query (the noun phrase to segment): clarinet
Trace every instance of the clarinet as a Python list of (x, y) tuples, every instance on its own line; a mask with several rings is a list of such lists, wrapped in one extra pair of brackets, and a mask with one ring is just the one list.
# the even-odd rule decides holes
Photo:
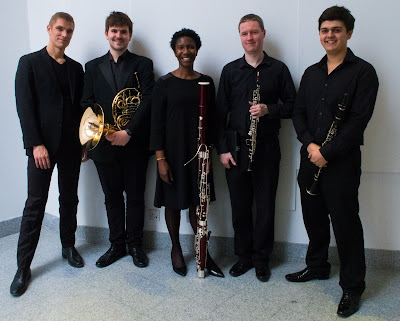
[(205, 278), (205, 272), (204, 272), (206, 265), (208, 241), (211, 232), (208, 231), (207, 218), (210, 200), (210, 184), (208, 181), (208, 175), (210, 163), (210, 151), (207, 145), (206, 137), (207, 121), (207, 108), (206, 104), (207, 100), (207, 86), (211, 83), (207, 82), (199, 82), (200, 88), (199, 120), (198, 150), (197, 150), (198, 162), (198, 178), (199, 200), (199, 204), (196, 209), (197, 221), (197, 229), (195, 237), (195, 246), (197, 269), (199, 278)]
[[(256, 149), (256, 148), (257, 126), (260, 118), (254, 119), (251, 114), (250, 117), (250, 125), (248, 135), (250, 138), (246, 139), (246, 144), (247, 144), (249, 148), (249, 152), (248, 156), (249, 160), (247, 171), (253, 171), (254, 163), (254, 156)], [(252, 100), (253, 106), (254, 106), (260, 103), (260, 93), (259, 76), (259, 72), (257, 72), (256, 88), (253, 92), (253, 102)]]
[[(337, 132), (338, 126), (341, 122), (344, 116), (347, 106), (349, 94), (345, 93), (343, 96), (342, 100), (338, 105), (338, 109), (327, 135), (326, 139), (322, 144), (322, 146), (329, 142), (336, 136)], [(307, 193), (312, 196), (316, 196), (320, 194), (319, 183), (319, 177), (322, 171), (322, 167), (319, 167), (317, 171), (316, 171), (314, 175), (312, 184), (306, 190)]]

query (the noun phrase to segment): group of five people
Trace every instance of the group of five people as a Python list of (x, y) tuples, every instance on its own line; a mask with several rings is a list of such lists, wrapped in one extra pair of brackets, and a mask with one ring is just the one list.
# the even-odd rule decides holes
[[(337, 312), (341, 316), (348, 317), (358, 310), (361, 295), (365, 288), (365, 259), (362, 227), (358, 212), (358, 189), (361, 175), (360, 146), (363, 142), (363, 133), (372, 115), (378, 88), (378, 80), (373, 66), (354, 55), (347, 45), (354, 29), (354, 18), (346, 8), (335, 6), (325, 10), (319, 19), (319, 33), (326, 55), (320, 62), (308, 68), (302, 78), (297, 98), (290, 72), (285, 64), (267, 55), (263, 49), (265, 31), (262, 19), (252, 13), (241, 18), (238, 28), (245, 55), (223, 67), (217, 95), (212, 78), (194, 70), (194, 63), (202, 42), (196, 32), (185, 28), (175, 33), (170, 43), (179, 67), (154, 81), (152, 60), (129, 52), (128, 45), (132, 37), (132, 22), (126, 14), (113, 11), (106, 20), (105, 36), (109, 43), (108, 53), (87, 63), (83, 72), (82, 66), (64, 54), (74, 32), (74, 20), (69, 14), (61, 12), (54, 14), (47, 27), (50, 42), (42, 50), (21, 57), (15, 81), (16, 104), (23, 134), (24, 147), (28, 156), (28, 195), (23, 214), (17, 252), (18, 269), (10, 288), (12, 296), (20, 296), (26, 291), (31, 275), (30, 267), (39, 238), (52, 172), (57, 163), (58, 172), (62, 255), (73, 267), (84, 267), (84, 261), (74, 246), (78, 197), (77, 192), (80, 162), (88, 157), (94, 161), (104, 194), (109, 227), (110, 249), (95, 262), (97, 267), (106, 267), (129, 253), (137, 267), (148, 266), (148, 258), (142, 247), (145, 205), (144, 196), (149, 150), (156, 152), (157, 176), (154, 206), (165, 207), (165, 220), (172, 241), (171, 258), (173, 270), (184, 277), (187, 271), (179, 239), (181, 210), (189, 208), (189, 220), (195, 233), (197, 225), (196, 207), (199, 203), (196, 161), (184, 166), (196, 153), (198, 130), (199, 81), (210, 83), (206, 99), (208, 111), (208, 143), (215, 145), (225, 171), (230, 195), (234, 233), (234, 250), (238, 259), (229, 272), (231, 276), (238, 277), (254, 267), (257, 279), (266, 283), (270, 277), (269, 259), (273, 248), (275, 204), (281, 154), (278, 137), (281, 119), (292, 118), (299, 139), (302, 144), (300, 169), (298, 178), (305, 226), (310, 240), (306, 258), (307, 267), (299, 272), (286, 275), (287, 281), (300, 282), (329, 278), (328, 250), (330, 239), (330, 220), (334, 229), (340, 260), (340, 285), (344, 291)], [(124, 129), (110, 133), (87, 155), (80, 145), (78, 131), (83, 109), (94, 104), (103, 106), (105, 123), (114, 123), (111, 107), (115, 95), (125, 88), (138, 88), (141, 93), (140, 105)], [(344, 93), (349, 98), (345, 117), (333, 138), (327, 143), (326, 138)], [(249, 172), (249, 123), (257, 120), (257, 136), (253, 170)], [(320, 195), (310, 195), (307, 191), (317, 168), (324, 169), (319, 181)], [(207, 252), (207, 270), (210, 275), (224, 277), (223, 273)], [(210, 198), (216, 198), (210, 169)], [(255, 88), (258, 88), (259, 101), (252, 100)], [(251, 213), (254, 199), (256, 214)], [(232, 134), (236, 138), (232, 147)]]

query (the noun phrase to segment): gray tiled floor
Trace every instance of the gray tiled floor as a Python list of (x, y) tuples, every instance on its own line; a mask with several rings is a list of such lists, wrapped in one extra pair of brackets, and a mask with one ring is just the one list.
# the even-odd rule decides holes
[[(232, 256), (215, 258), (226, 275), (224, 279), (209, 277), (201, 280), (197, 278), (194, 259), (189, 254), (185, 256), (189, 271), (185, 279), (173, 273), (168, 252), (163, 250), (149, 252), (150, 266), (141, 270), (132, 264), (131, 257), (127, 256), (107, 268), (99, 269), (95, 267), (95, 261), (106, 250), (106, 246), (95, 245), (82, 242), (77, 242), (77, 248), (85, 259), (86, 265), (83, 269), (72, 268), (61, 258), (58, 233), (44, 227), (36, 254), (32, 266), (32, 280), (26, 293), (19, 298), (13, 298), (9, 293), (9, 287), (15, 272), (16, 266), (15, 254), (18, 234), (0, 238), (1, 267), (0, 276), (0, 320), (168, 320), (287, 320), (304, 321), (337, 320), (336, 310), (341, 294), (338, 284), (338, 266), (333, 267), (332, 277), (325, 281), (314, 281), (303, 284), (292, 284), (285, 281), (284, 274), (303, 268), (296, 263), (275, 263), (272, 267), (272, 277), (268, 283), (262, 283), (257, 280), (253, 269), (239, 278), (230, 277), (227, 272), (235, 260)], [(350, 320), (400, 320), (400, 271), (368, 269), (367, 278), (367, 289), (364, 295), (361, 310)]]

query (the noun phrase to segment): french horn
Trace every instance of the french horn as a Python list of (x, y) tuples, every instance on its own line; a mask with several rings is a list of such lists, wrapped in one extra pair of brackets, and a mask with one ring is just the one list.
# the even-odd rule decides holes
[(120, 91), (114, 98), (112, 104), (112, 113), (114, 124), (112, 125), (104, 122), (104, 113), (102, 107), (96, 103), (86, 109), (81, 119), (79, 130), (79, 137), (82, 145), (85, 149), (90, 150), (94, 149), (98, 144), (102, 136), (105, 136), (119, 130), (124, 130), (136, 112), (140, 104), (142, 96), (140, 89), (140, 85), (136, 71), (135, 74), (137, 80), (138, 88), (126, 88)]

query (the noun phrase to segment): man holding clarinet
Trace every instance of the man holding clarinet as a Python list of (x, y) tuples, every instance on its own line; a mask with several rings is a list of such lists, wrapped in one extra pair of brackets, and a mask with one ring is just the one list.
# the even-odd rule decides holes
[[(378, 78), (372, 65), (354, 55), (347, 46), (347, 42), (352, 36), (355, 19), (347, 8), (334, 6), (325, 10), (319, 18), (319, 29), (320, 41), (326, 52), (326, 56), (319, 62), (309, 67), (305, 72), (302, 78), (293, 114), (293, 122), (299, 139), (302, 144), (300, 169), (298, 177), (304, 221), (309, 238), (309, 243), (306, 259), (306, 268), (299, 272), (286, 275), (287, 280), (293, 282), (305, 282), (315, 279), (328, 279), (330, 272), (330, 265), (328, 261), (328, 249), (330, 241), (330, 220), (332, 223), (340, 260), (340, 285), (343, 291), (343, 295), (338, 307), (337, 314), (342, 317), (347, 317), (355, 313), (359, 308), (360, 298), (365, 288), (365, 261), (363, 231), (359, 215), (358, 191), (361, 173), (361, 156), (360, 147), (363, 143), (363, 133), (372, 115), (378, 90)], [(332, 134), (330, 128), (337, 126), (336, 133)], [(318, 193), (311, 185), (318, 183)], [(313, 180), (316, 172), (318, 181)]]
[[(235, 253), (239, 260), (231, 267), (229, 274), (237, 278), (255, 266), (256, 276), (262, 283), (268, 281), (270, 276), (269, 257), (272, 251), (274, 240), (275, 199), (279, 175), (280, 149), (278, 137), (281, 118), (291, 118), (296, 93), (290, 73), (285, 64), (267, 55), (263, 50), (263, 44), (266, 33), (262, 19), (254, 14), (249, 14), (241, 18), (238, 28), (242, 45), (245, 52), (244, 56), (226, 65), (223, 69), (220, 80), (217, 101), (218, 135), (217, 146), (221, 162), (226, 169), (226, 176), (231, 200)], [(252, 213), (253, 197), (257, 208), (254, 220)], [(237, 138), (237, 142), (233, 148), (229, 138), (233, 136)], [(236, 157), (234, 153), (236, 149), (240, 149)]]

